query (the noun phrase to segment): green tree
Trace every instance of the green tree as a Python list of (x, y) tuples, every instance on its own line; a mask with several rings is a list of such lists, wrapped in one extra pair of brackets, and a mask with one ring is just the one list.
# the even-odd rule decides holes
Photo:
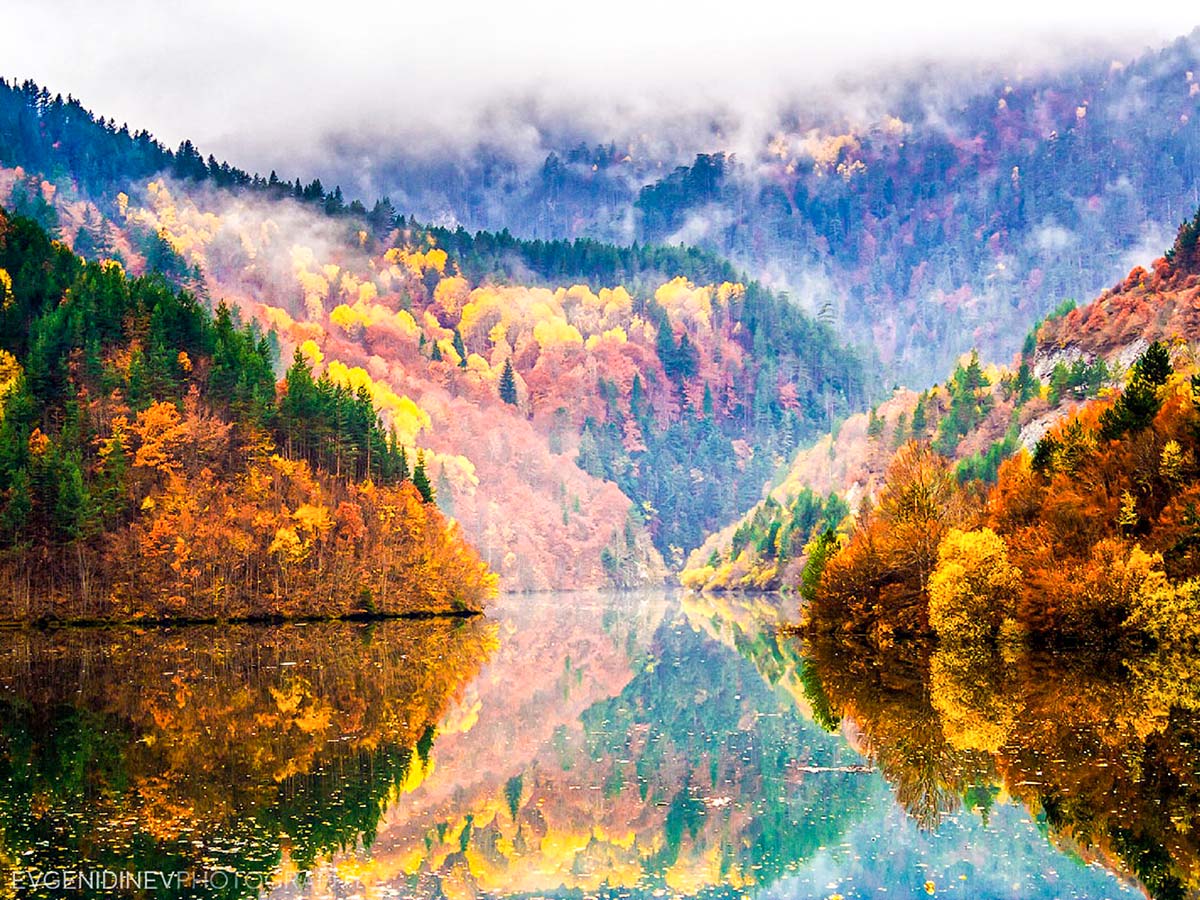
[(467, 363), (466, 361), (467, 353), (464, 342), (459, 330), (456, 326), (453, 332), (453, 336), (452, 345), (459, 357), (459, 367), (466, 368)]
[(921, 440), (925, 437), (927, 428), (926, 396), (923, 392), (919, 397), (913, 411), (911, 427), (912, 436), (914, 440)]
[(413, 470), (412, 481), (420, 494), (424, 502), (431, 503), (435, 500), (435, 493), (426, 473), (424, 451), (419, 451), (416, 464)]
[(510, 358), (506, 360), (499, 383), (499, 395), (501, 400), (505, 403), (511, 405), (517, 405), (517, 391), (515, 379), (515, 375)]
[(33, 503), (29, 473), (24, 467), (14, 473), (11, 479), (6, 501), (0, 513), (0, 533), (5, 543), (19, 544), (30, 536), (28, 530), (33, 515)]
[(882, 436), (886, 422), (877, 413), (876, 408), (872, 408), (869, 412), (868, 419), (867, 435), (869, 439), (875, 440)]
[(799, 590), (802, 599), (807, 602), (813, 602), (825, 567), (830, 558), (837, 553), (839, 543), (834, 529), (828, 528), (810, 543), (807, 549), (808, 556), (802, 572)]
[(1018, 407), (1037, 395), (1041, 385), (1034, 376), (1028, 363), (1023, 359), (1013, 382), (1014, 393), (1016, 398), (1015, 402)]
[(576, 461), (577, 466), (582, 470), (595, 477), (606, 478), (605, 468), (600, 456), (599, 446), (591, 427), (586, 427), (581, 434)]
[(73, 249), (76, 254), (87, 259), (96, 259), (98, 255), (98, 250), (97, 243), (91, 231), (85, 226), (78, 227), (73, 245)]
[(1116, 440), (1126, 433), (1143, 429), (1153, 420), (1159, 409), (1158, 387), (1165, 384), (1173, 370), (1167, 349), (1161, 342), (1154, 341), (1134, 364), (1130, 379), (1123, 393), (1110, 408), (1104, 411), (1100, 418), (1100, 434), (1104, 440)]

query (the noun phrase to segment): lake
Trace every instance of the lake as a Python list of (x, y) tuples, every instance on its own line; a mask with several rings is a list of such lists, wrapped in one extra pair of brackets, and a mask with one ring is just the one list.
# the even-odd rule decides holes
[(892, 647), (806, 646), (782, 627), (796, 619), (795, 599), (703, 597), (662, 592), (505, 596), (486, 616), (472, 619), (0, 632), (0, 896), (321, 897), (467, 898), (472, 897), (1045, 897), (1196, 896), (1200, 877), (1200, 704), (1193, 660), (1151, 654), (1134, 660), (1016, 650), (974, 656), (923, 645)]

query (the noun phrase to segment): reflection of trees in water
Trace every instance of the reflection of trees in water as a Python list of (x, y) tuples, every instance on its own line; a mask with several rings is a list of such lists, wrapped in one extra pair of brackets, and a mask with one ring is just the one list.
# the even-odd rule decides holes
[(825, 693), (836, 715), (851, 720), (861, 736), (862, 748), (896, 789), (897, 800), (923, 828), (935, 828), (944, 814), (958, 810), (964, 792), (975, 783), (990, 777), (991, 770), (987, 756), (949, 741), (930, 696), (930, 647), (913, 643), (884, 652), (867, 652), (867, 646), (822, 640), (807, 647)]
[(922, 827), (935, 828), (944, 813), (988, 798), (993, 784), (1020, 800), (1048, 827), (1053, 839), (1113, 868), (1133, 874), (1155, 897), (1200, 897), (1200, 688), (1197, 658), (1185, 653), (1155, 653), (1127, 659), (1098, 653), (1055, 653), (1021, 650), (943, 648), (917, 643), (888, 648), (818, 639), (807, 648), (833, 711), (860, 733), (863, 748), (893, 785), (899, 802)]
[(19, 857), (23, 869), (88, 865), (126, 871), (155, 869), (177, 871), (225, 865), (244, 873), (271, 873), (286, 853), (301, 868), (329, 850), (371, 841), (388, 798), (421, 776), (437, 722), (495, 645), (492, 625), (434, 620), (274, 627), (194, 628), (144, 631), (100, 629), (5, 633), (0, 661), (0, 848), (8, 870)]
[[(837, 847), (880, 799), (880, 783), (852, 767), (860, 759), (843, 741), (808, 722), (788, 695), (797, 659), (790, 644), (779, 643), (772, 628), (762, 628), (762, 608), (686, 608), (685, 616), (663, 603), (632, 632), (629, 601), (606, 597), (598, 610), (582, 607), (550, 617), (532, 607), (497, 658), (503, 660), (521, 647), (508, 669), (493, 669), (479, 681), (483, 711), (469, 740), (445, 739), (438, 751), (438, 774), (414, 800), (414, 811), (403, 829), (392, 823), (385, 835), (397, 859), (416, 860), (404, 885), (414, 897), (453, 894), (630, 897), (744, 897), (802, 867), (822, 848)], [(473, 768), (504, 775), (491, 781), (452, 769), (448, 758), (469, 742)], [(505, 719), (525, 719), (505, 745), (487, 729), (498, 708)], [(517, 706), (510, 697), (528, 690), (527, 681), (541, 686), (537, 698)], [(605, 664), (605, 652), (618, 654), (619, 666)], [(535, 744), (522, 739), (522, 731), (539, 735)]]
[(690, 628), (666, 623), (656, 633), (650, 650), (655, 664), (642, 667), (618, 697), (594, 705), (582, 716), (588, 753), (607, 780), (639, 793), (647, 809), (664, 808), (662, 850), (644, 861), (649, 873), (661, 872), (685, 856), (698, 860), (715, 852), (722, 861), (721, 869), (737, 882), (769, 884), (823, 847), (835, 845), (845, 830), (865, 812), (867, 801), (861, 774), (843, 763), (854, 761), (842, 742), (808, 722), (772, 688), (794, 664), (770, 629), (743, 630), (741, 622), (710, 621), (736, 653)]

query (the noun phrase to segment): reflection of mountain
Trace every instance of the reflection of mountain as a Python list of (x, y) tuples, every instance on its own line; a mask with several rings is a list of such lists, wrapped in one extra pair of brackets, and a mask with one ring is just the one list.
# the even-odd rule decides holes
[(512, 894), (609, 887), (690, 895), (717, 884), (733, 889), (774, 880), (825, 845), (835, 844), (849, 823), (864, 813), (864, 775), (851, 766), (860, 760), (841, 740), (816, 728), (799, 715), (786, 693), (772, 689), (745, 659), (709, 638), (663, 597), (574, 595), (555, 599), (553, 610), (512, 599), (500, 612), (502, 647), (462, 701), (473, 724), (468, 734), (439, 733), (431, 777), (390, 809), (368, 860), (343, 860), (336, 871), (354, 873), (370, 887), (404, 887), (426, 895), (465, 889)]
[[(820, 849), (839, 840), (846, 827), (865, 812), (865, 787), (856, 756), (839, 740), (822, 732), (799, 714), (787, 694), (773, 690), (749, 661), (679, 621), (657, 633), (651, 659), (620, 696), (589, 711), (583, 720), (592, 757), (617, 759), (608, 771), (634, 781), (641, 796), (666, 809), (662, 847), (646, 860), (648, 873), (664, 872), (667, 885), (691, 891), (713, 882), (701, 880), (695, 867), (719, 862), (719, 880), (737, 884), (770, 883)], [(619, 758), (631, 758), (632, 769)]]
[[(17, 632), (0, 635), (0, 874), (7, 888), (13, 875), (81, 865), (123, 871), (192, 872), (228, 867), (245, 876), (268, 875), (281, 864), (305, 866), (332, 849), (371, 841), (387, 799), (420, 782), (438, 721), (494, 646), (494, 629), (484, 621), (386, 621), (372, 626), (339, 623), (267, 628), (255, 627)], [(253, 877), (241, 893), (256, 894)]]
[(1196, 659), (1174, 653), (1129, 659), (1023, 651), (1013, 658), (917, 646), (883, 652), (868, 647), (820, 642), (809, 648), (835, 714), (846, 717), (845, 728), (859, 731), (863, 746), (893, 785), (899, 802), (922, 825), (932, 828), (964, 804), (986, 813), (998, 794), (1009, 794), (1023, 803), (1056, 844), (1117, 871), (1134, 875), (1148, 895), (1159, 897), (1200, 897), (1200, 755), (1195, 742), (1200, 723), (1200, 700), (1195, 681)]
[(765, 682), (786, 694), (804, 716), (832, 730), (832, 724), (827, 719), (824, 702), (808, 661), (803, 657), (800, 643), (779, 632), (782, 627), (794, 625), (798, 617), (794, 599), (760, 595), (715, 594), (690, 592), (681, 596), (681, 605), (689, 621), (717, 641), (735, 650), (754, 666)]
[[(1114, 881), (1102, 870), (1076, 863), (1045, 839), (1118, 869), (1127, 863), (1163, 897), (1194, 889), (1195, 757), (1189, 746), (1195, 710), (1179, 660), (1144, 659), (1127, 671), (1049, 668), (1039, 659), (965, 661), (939, 653), (910, 662), (802, 648), (777, 632), (780, 608), (726, 596), (678, 604), (667, 595), (577, 595), (507, 598), (491, 622), (404, 622), (164, 631), (78, 630), (0, 634), (0, 884), (19, 861), (20, 871), (81, 864), (118, 870), (237, 870), (242, 891), (195, 894), (252, 897), (251, 875), (273, 876), (272, 896), (457, 898), (480, 896), (876, 896), (881, 886), (910, 897), (933, 879), (939, 896), (1111, 897)], [(862, 761), (859, 746), (898, 788), (899, 807), (886, 781)], [(831, 734), (809, 721), (805, 697), (815, 717), (842, 730)], [(927, 813), (921, 829), (904, 808)]]

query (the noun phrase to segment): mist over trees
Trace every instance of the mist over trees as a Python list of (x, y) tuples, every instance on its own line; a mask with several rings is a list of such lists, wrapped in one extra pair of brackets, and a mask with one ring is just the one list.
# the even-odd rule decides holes
[(763, 130), (746, 132), (729, 123), (716, 135), (702, 127), (666, 148), (623, 131), (619, 122), (597, 140), (550, 145), (536, 165), (496, 148), (431, 160), (369, 150), (378, 191), (400, 196), (418, 217), (535, 238), (588, 238), (624, 243), (686, 243), (716, 252), (815, 311), (828, 307), (849, 339), (876, 347), (901, 381), (918, 388), (939, 378), (962, 353), (976, 347), (985, 359), (1006, 359), (1018, 348), (1014, 338), (1065, 299), (1085, 300), (1155, 254), (1179, 221), (1196, 209), (1200, 176), (1200, 37), (1194, 34), (1136, 57), (1091, 59), (1023, 77), (988, 76), (965, 84), (938, 68), (845, 99), (867, 113), (840, 111), (836, 100), (824, 111), (774, 111)]

